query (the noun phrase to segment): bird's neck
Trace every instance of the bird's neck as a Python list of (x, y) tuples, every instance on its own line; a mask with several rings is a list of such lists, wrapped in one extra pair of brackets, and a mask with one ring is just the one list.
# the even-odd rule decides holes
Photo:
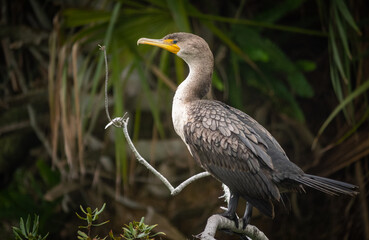
[(213, 67), (213, 60), (212, 58), (205, 62), (207, 63), (201, 62), (195, 62), (188, 64), (190, 69), (189, 73), (187, 77), (178, 87), (174, 96), (174, 100), (178, 100), (182, 102), (189, 102), (201, 99), (210, 91), (212, 79)]
[(174, 128), (177, 134), (185, 141), (184, 132), (183, 128), (188, 120), (189, 116), (188, 108), (189, 104), (195, 101), (203, 98), (209, 91), (211, 86), (213, 67), (213, 60), (214, 59), (210, 58), (211, 61), (207, 61), (206, 65), (203, 60), (200, 64), (188, 64), (190, 69), (189, 75), (187, 77), (178, 87), (175, 94), (173, 100), (172, 113), (172, 117)]

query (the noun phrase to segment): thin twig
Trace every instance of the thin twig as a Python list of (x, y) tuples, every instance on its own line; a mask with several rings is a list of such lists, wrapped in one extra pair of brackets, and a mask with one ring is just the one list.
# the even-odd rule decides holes
[(119, 128), (123, 128), (123, 132), (130, 147), (134, 153), (138, 161), (142, 164), (155, 175), (167, 186), (170, 191), (172, 195), (175, 195), (182, 191), (186, 186), (200, 178), (205, 177), (210, 175), (207, 171), (193, 176), (181, 183), (178, 187), (174, 188), (166, 178), (146, 161), (139, 153), (136, 149), (132, 142), (128, 133), (127, 127), (129, 118), (128, 118), (125, 113), (123, 117), (114, 118), (112, 121), (109, 113), (108, 104), (108, 95), (107, 91), (108, 81), (108, 66), (107, 59), (106, 50), (105, 46), (98, 45), (101, 51), (103, 51), (104, 55), (106, 73), (105, 78), (105, 108), (107, 117), (110, 122), (106, 125), (105, 129), (112, 125)]
[(127, 129), (129, 118), (128, 118), (126, 113), (123, 117), (114, 118), (110, 123), (106, 125), (105, 129), (112, 125), (119, 128), (123, 128), (123, 132), (129, 146), (135, 155), (136, 159), (150, 171), (161, 180), (164, 184), (169, 190), (171, 194), (171, 195), (175, 195), (181, 192), (186, 186), (195, 181), (199, 179), (211, 175), (207, 172), (203, 172), (195, 175), (191, 177), (183, 182), (178, 186), (175, 189), (168, 180), (159, 172), (146, 161), (139, 153), (135, 147), (130, 137)]
[(104, 55), (105, 65), (105, 109), (107, 117), (108, 118), (111, 123), (112, 121), (112, 120), (109, 113), (108, 102), (108, 66), (106, 50), (105, 46), (99, 45), (98, 45), (101, 51), (103, 51)]

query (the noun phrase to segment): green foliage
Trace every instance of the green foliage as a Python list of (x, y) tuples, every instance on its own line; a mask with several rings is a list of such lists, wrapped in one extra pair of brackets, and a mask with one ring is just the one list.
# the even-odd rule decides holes
[[(162, 232), (152, 233), (152, 230), (158, 225), (146, 225), (144, 222), (144, 217), (141, 218), (140, 222), (133, 221), (123, 227), (123, 234), (120, 234), (121, 237), (116, 237), (111, 230), (108, 235), (103, 238), (101, 238), (98, 236), (91, 238), (91, 233), (92, 227), (98, 227), (103, 225), (109, 222), (109, 220), (101, 223), (95, 223), (99, 218), (100, 214), (105, 210), (106, 204), (104, 203), (100, 210), (97, 208), (93, 210), (88, 206), (85, 210), (81, 205), (80, 208), (84, 216), (82, 216), (76, 213), (79, 219), (86, 221), (86, 225), (82, 226), (79, 226), (79, 228), (87, 229), (87, 233), (79, 230), (77, 232), (78, 236), (76, 237), (81, 240), (105, 240), (108, 236), (114, 240), (119, 240), (122, 238), (128, 240), (150, 240), (157, 236), (162, 235), (166, 234)], [(25, 223), (22, 217), (20, 220), (19, 227), (13, 227), (13, 233), (16, 240), (45, 240), (49, 234), (48, 232), (44, 237), (38, 233), (40, 224), (38, 215), (35, 215), (33, 223), (32, 224), (30, 214)]]
[[(123, 234), (119, 235), (122, 237), (115, 237), (112, 231), (109, 232), (109, 237), (114, 240), (118, 240), (122, 238), (129, 240), (136, 240), (134, 239), (147, 240), (151, 239), (154, 237), (160, 235), (165, 235), (164, 233), (160, 232), (152, 234), (151, 231), (158, 225), (152, 225), (152, 226), (144, 224), (144, 217), (142, 217), (140, 222), (133, 221), (123, 227)], [(101, 223), (93, 223), (98, 219), (100, 214), (104, 211), (106, 204), (104, 203), (101, 209), (96, 209), (92, 211), (91, 207), (87, 207), (85, 211), (81, 205), (80, 207), (81, 211), (85, 214), (84, 218), (77, 213), (76, 214), (79, 218), (87, 222), (87, 226), (79, 226), (79, 228), (84, 228), (89, 231), (86, 233), (82, 231), (78, 231), (78, 239), (83, 240), (91, 240), (91, 228), (101, 226), (109, 222), (109, 220)], [(92, 239), (101, 239), (100, 237), (96, 236)], [(103, 238), (104, 240), (107, 236)]]
[[(328, 27), (328, 47), (330, 55), (330, 75), (333, 89), (339, 102), (338, 106), (331, 112), (320, 128), (314, 142), (315, 145), (318, 139), (326, 129), (329, 124), (337, 117), (340, 112), (343, 112), (347, 124), (351, 127), (338, 142), (341, 142), (356, 132), (357, 128), (369, 118), (367, 112), (360, 109), (367, 109), (369, 104), (368, 101), (368, 95), (366, 93), (369, 87), (369, 79), (362, 75), (360, 66), (365, 56), (361, 51), (359, 36), (362, 34), (344, 0), (331, 1), (331, 5), (326, 5), (324, 1), (318, 1), (320, 8), (329, 10), (329, 15), (323, 16), (324, 22)], [(360, 96), (363, 98), (357, 102), (361, 104), (356, 104), (354, 100)], [(360, 119), (358, 124), (356, 119)]]
[[(0, 220), (3, 221), (16, 220), (25, 215), (25, 213), (36, 213), (42, 217), (38, 223), (40, 231), (47, 231), (51, 232), (60, 227), (60, 222), (56, 222), (53, 217), (58, 204), (59, 204), (59, 200), (51, 201), (53, 202), (47, 201), (44, 197), (46, 192), (60, 182), (60, 178), (58, 172), (52, 169), (52, 167), (46, 164), (44, 160), (40, 159), (35, 163), (36, 168), (18, 168), (13, 175), (13, 179), (6, 188), (0, 190)], [(52, 223), (51, 226), (45, 227), (45, 223)]]
[(39, 229), (39, 216), (37, 215), (34, 216), (34, 220), (32, 224), (31, 222), (31, 218), (29, 214), (25, 223), (23, 219), (24, 218), (20, 218), (20, 224), (19, 228), (17, 227), (13, 227), (13, 233), (15, 237), (16, 240), (21, 240), (25, 239), (32, 240), (45, 240), (49, 233), (47, 233), (43, 238), (42, 235), (38, 233)]
[(146, 225), (144, 222), (144, 217), (142, 217), (140, 221), (140, 222), (133, 221), (124, 227), (123, 228), (124, 233), (120, 235), (125, 239), (128, 240), (136, 240), (134, 239), (147, 240), (151, 239), (154, 237), (160, 235), (165, 235), (165, 233), (161, 232), (160, 232), (153, 234), (150, 232), (158, 225)]
[[(337, 117), (338, 113), (340, 113), (348, 104), (352, 103), (355, 98), (357, 98), (365, 92), (369, 90), (369, 79), (347, 96), (331, 113), (322, 125), (318, 132), (316, 140), (318, 139), (327, 127), (329, 123), (331, 123), (334, 118)], [(360, 125), (364, 123), (366, 119), (368, 119), (369, 117), (368, 112), (369, 114), (369, 109), (367, 109), (363, 115), (363, 116), (359, 123), (358, 123), (354, 126), (353, 126), (352, 130), (348, 131), (343, 138), (338, 141), (341, 142), (354, 133)]]
[[(96, 227), (101, 226), (109, 222), (109, 220), (101, 223), (93, 223), (98, 220), (100, 214), (104, 211), (106, 205), (105, 202), (100, 210), (97, 207), (96, 209), (92, 211), (93, 210), (89, 207), (86, 208), (86, 211), (81, 205), (80, 208), (82, 212), (83, 212), (85, 216), (80, 216), (77, 212), (76, 214), (80, 219), (86, 221), (88, 225), (84, 226), (79, 226), (79, 228), (83, 228), (87, 229), (88, 233), (86, 233), (82, 231), (78, 231), (78, 239), (83, 240), (89, 240), (91, 239), (90, 235), (92, 226), (93, 227)], [(101, 239), (96, 236), (94, 239)], [(105, 236), (104, 240), (106, 238)]]
[[(349, 43), (353, 44), (358, 35), (362, 35), (345, 3), (343, 0), (338, 0), (336, 1), (332, 1), (332, 5), (330, 7), (330, 12), (329, 19), (327, 19), (328, 29), (328, 41), (330, 53), (330, 70), (332, 85), (339, 102), (343, 102), (346, 95), (351, 93), (353, 89), (351, 78), (355, 67), (354, 62), (352, 62), (352, 48)], [(348, 123), (352, 124), (354, 121), (354, 107), (352, 102), (348, 102), (345, 106), (343, 110), (345, 116)]]
[(313, 89), (305, 77), (302, 71), (310, 71), (315, 68), (315, 64), (307, 60), (301, 60), (297, 63), (293, 61), (271, 40), (261, 35), (260, 31), (243, 26), (234, 26), (232, 30), (236, 44), (240, 46), (250, 58), (258, 66), (258, 70), (244, 66), (243, 61), (237, 60), (231, 63), (241, 65), (240, 72), (246, 84), (257, 89), (263, 94), (270, 99), (284, 112), (300, 121), (304, 121), (304, 115), (295, 97), (311, 98), (314, 94)]

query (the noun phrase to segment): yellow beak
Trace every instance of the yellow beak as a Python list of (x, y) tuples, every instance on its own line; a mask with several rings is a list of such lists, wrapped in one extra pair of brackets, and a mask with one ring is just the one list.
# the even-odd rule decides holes
[(173, 44), (173, 39), (164, 39), (166, 40), (158, 39), (141, 38), (137, 41), (137, 45), (142, 44), (144, 44), (156, 46), (167, 50), (175, 54), (177, 54), (178, 53), (180, 49), (179, 46), (174, 43)]

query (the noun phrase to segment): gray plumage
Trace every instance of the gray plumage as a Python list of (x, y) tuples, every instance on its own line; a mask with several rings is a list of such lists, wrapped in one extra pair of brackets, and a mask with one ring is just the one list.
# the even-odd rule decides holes
[[(203, 99), (210, 89), (213, 69), (213, 56), (207, 43), (201, 38), (195, 35), (187, 33), (174, 33), (166, 36), (161, 41), (172, 41), (176, 48), (172, 49), (164, 45), (159, 45), (161, 40), (140, 39), (137, 43), (156, 45), (174, 52), (188, 64), (190, 69), (189, 75), (178, 88), (174, 97), (172, 114), (174, 127), (177, 133), (184, 141), (195, 160), (207, 171), (220, 181), (229, 187), (234, 199), (230, 204), (237, 205), (239, 195), (267, 216), (274, 217), (274, 202), (281, 202), (281, 193), (285, 191), (304, 191), (303, 184), (332, 195), (341, 194), (353, 195), (357, 194), (357, 186), (350, 184), (326, 178), (306, 174), (296, 165), (289, 160), (284, 151), (271, 134), (257, 122), (246, 114), (221, 102)], [(226, 215), (234, 219), (236, 206), (231, 206)]]

